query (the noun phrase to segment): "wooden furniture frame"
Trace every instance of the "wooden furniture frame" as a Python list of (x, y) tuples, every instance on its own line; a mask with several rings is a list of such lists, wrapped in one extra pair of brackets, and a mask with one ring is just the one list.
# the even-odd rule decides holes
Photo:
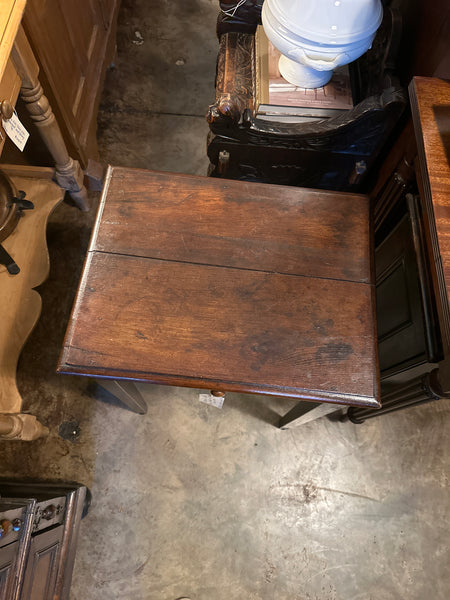
[[(7, 533), (0, 548), (0, 600), (50, 599), (55, 600), (69, 600), (71, 583), (80, 528), (81, 519), (87, 514), (91, 499), (90, 490), (84, 486), (71, 482), (61, 482), (25, 481), (0, 479), (0, 510), (4, 513), (9, 508), (24, 508), (21, 529), (16, 533)], [(8, 539), (12, 534), (16, 539), (8, 543)]]
[[(11, 276), (4, 265), (0, 265), (0, 304), (2, 308), (2, 326), (0, 330), (0, 439), (33, 440), (47, 433), (47, 429), (33, 415), (22, 413), (22, 399), (16, 385), (16, 371), (19, 354), (40, 313), (41, 301), (39, 294), (34, 289), (47, 278), (49, 263), (45, 237), (46, 223), (51, 212), (62, 199), (66, 190), (80, 210), (89, 210), (87, 191), (83, 183), (84, 175), (78, 162), (70, 156), (60, 128), (39, 79), (40, 68), (21, 23), (26, 4), (25, 0), (4, 0), (0, 5), (0, 101), (2, 110), (11, 111), (20, 95), (44, 143), (55, 163), (55, 169), (25, 167), (1, 166), (13, 179), (18, 188), (24, 190), (35, 206), (34, 210), (27, 212), (11, 235), (3, 243), (4, 247), (20, 266), (20, 273)], [(1, 129), (0, 151), (5, 139), (5, 132)]]
[[(360, 195), (334, 193), (122, 168), (110, 168), (59, 364), (58, 372), (120, 381), (118, 385), (139, 381), (208, 389), (219, 395), (229, 391), (284, 396), (312, 402), (377, 407), (379, 399), (371, 257), (371, 234), (368, 198)], [(303, 412), (303, 404), (280, 424), (286, 427)], [(140, 398), (132, 408), (142, 408)]]
[[(5, 96), (0, 98), (0, 102), (6, 100), (14, 106), (17, 98), (18, 87), (17, 83), (20, 82), (20, 95), (26, 106), (32, 120), (35, 124), (43, 141), (55, 163), (55, 179), (64, 190), (68, 191), (76, 205), (82, 210), (88, 210), (89, 206), (86, 188), (83, 183), (83, 173), (79, 164), (70, 157), (58, 123), (39, 80), (39, 66), (33, 53), (24, 31), (20, 24), (27, 0), (7, 0), (2, 6), (0, 16), (4, 19), (0, 23), (1, 48), (0, 57), (0, 90)], [(3, 145), (5, 134), (2, 128)]]
[(52, 181), (53, 170), (44, 168), (3, 166), (4, 170), (12, 179), (18, 189), (26, 191), (28, 199), (33, 201), (34, 209), (26, 212), (19, 222), (16, 228), (3, 242), (3, 246), (20, 267), (20, 272), (15, 275), (9, 274), (5, 266), (0, 264), (0, 305), (2, 309), (2, 325), (0, 329), (0, 439), (11, 440), (32, 440), (47, 434), (48, 430), (32, 415), (22, 412), (22, 398), (17, 387), (16, 372), (19, 356), (25, 342), (40, 316), (42, 300), (35, 288), (47, 278), (49, 270), (49, 260), (45, 236), (47, 221), (53, 209), (63, 200), (64, 192), (57, 184)]
[(264, 0), (248, 0), (239, 6), (237, 0), (220, 0), (219, 4), (221, 9), (217, 21), (217, 35), (220, 37), (223, 33), (227, 33), (231, 31), (235, 32), (248, 33), (254, 34), (256, 29), (257, 25), (261, 23), (261, 13)]
[(97, 113), (107, 68), (114, 59), (116, 40), (117, 18), (119, 10), (120, 0), (28, 0), (22, 23), (28, 41), (39, 64), (41, 81), (55, 113), (70, 155), (79, 162), (89, 179), (91, 189), (93, 182), (93, 169), (96, 165), (104, 170), (105, 166), (98, 163), (99, 159), (97, 140)]
[(242, 19), (249, 18), (248, 28), (242, 27), (242, 20), (237, 17), (219, 19), (220, 42), (217, 66), (216, 99), (206, 115), (211, 130), (208, 140), (208, 154), (210, 161), (210, 175), (216, 177), (344, 191), (366, 191), (373, 171), (394, 127), (406, 107), (407, 95), (395, 76), (395, 62), (401, 30), (401, 22), (398, 12), (386, 8), (383, 23), (378, 32), (371, 50), (350, 66), (354, 107), (340, 115), (309, 123), (285, 123), (257, 118), (257, 91), (258, 87), (254, 30), (256, 26), (255, 19), (262, 4), (249, 1), (247, 14), (241, 7)]
[[(381, 184), (377, 191), (378, 201), (375, 207), (375, 220), (382, 223), (388, 211), (395, 209), (404, 193), (414, 189), (416, 184), (419, 194), (417, 198), (421, 211), (421, 220), (418, 226), (423, 228), (424, 253), (417, 252), (418, 259), (429, 274), (431, 297), (426, 288), (422, 292), (425, 330), (428, 339), (423, 341), (425, 349), (433, 347), (433, 336), (442, 346), (436, 355), (428, 349), (428, 360), (423, 360), (422, 372), (406, 370), (402, 377), (403, 381), (388, 387), (382, 395), (382, 408), (377, 411), (356, 408), (348, 410), (348, 417), (356, 423), (408, 407), (418, 406), (428, 402), (450, 397), (450, 261), (449, 232), (450, 212), (448, 201), (450, 193), (450, 147), (449, 143), (450, 123), (450, 83), (436, 78), (415, 77), (409, 88), (412, 109), (413, 125), (409, 125), (388, 159), (380, 176)], [(428, 277), (421, 277), (421, 286), (427, 285)], [(419, 241), (422, 236), (417, 230), (414, 240)], [(435, 317), (433, 305), (437, 308)], [(431, 364), (434, 359), (438, 364)]]

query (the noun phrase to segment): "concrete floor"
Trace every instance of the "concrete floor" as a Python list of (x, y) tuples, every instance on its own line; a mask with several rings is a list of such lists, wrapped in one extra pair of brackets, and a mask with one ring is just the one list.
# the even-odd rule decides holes
[[(89, 486), (94, 496), (91, 511), (83, 520), (70, 600), (174, 600), (185, 595), (195, 600), (443, 600), (450, 597), (448, 545), (449, 402), (444, 401), (383, 417), (359, 426), (324, 418), (294, 430), (281, 432), (273, 425), (294, 403), (281, 399), (230, 394), (221, 410), (199, 403), (197, 390), (140, 385), (149, 407), (147, 416), (133, 415), (87, 379), (55, 375), (56, 365), (94, 216), (61, 204), (47, 228), (52, 272), (41, 290), (44, 312), (21, 357), (17, 378), (26, 406), (52, 429), (49, 437), (32, 443), (1, 442), (0, 461), (3, 476), (36, 476), (77, 480)], [(206, 174), (205, 142), (207, 129), (203, 116), (214, 95), (216, 43), (214, 29), (218, 3), (214, 0), (178, 0), (155, 2), (126, 0), (121, 8), (116, 67), (108, 74), (99, 121), (99, 142), (103, 159), (115, 164), (200, 174)], [(66, 440), (58, 432), (67, 422), (78, 434)]]

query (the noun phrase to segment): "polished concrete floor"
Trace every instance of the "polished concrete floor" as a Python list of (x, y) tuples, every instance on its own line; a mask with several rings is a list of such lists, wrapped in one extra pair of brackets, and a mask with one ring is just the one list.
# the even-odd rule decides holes
[[(174, 600), (184, 596), (197, 600), (444, 600), (450, 597), (449, 543), (449, 402), (443, 401), (370, 421), (360, 426), (324, 418), (290, 431), (279, 431), (274, 424), (293, 404), (286, 400), (230, 394), (221, 410), (198, 402), (198, 391), (158, 386), (139, 386), (150, 407), (145, 417), (131, 413), (87, 379), (54, 374), (95, 212), (83, 214), (63, 204), (55, 212), (47, 229), (52, 273), (41, 289), (44, 312), (22, 355), (17, 376), (26, 407), (51, 429), (49, 437), (32, 443), (1, 442), (0, 459), (2, 475), (74, 479), (91, 487), (94, 502), (82, 525), (71, 595), (71, 600)], [(99, 120), (99, 142), (103, 160), (116, 164), (206, 175), (205, 143), (207, 127), (203, 116), (214, 95), (216, 0), (126, 1), (121, 8), (116, 66), (108, 74)]]

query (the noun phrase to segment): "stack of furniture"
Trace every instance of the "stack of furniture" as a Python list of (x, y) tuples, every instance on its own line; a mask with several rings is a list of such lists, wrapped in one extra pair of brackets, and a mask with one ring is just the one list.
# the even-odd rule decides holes
[[(31, 136), (29, 143), (49, 153), (54, 167), (46, 168), (0, 164), (1, 169), (10, 177), (15, 188), (22, 191), (35, 207), (26, 212), (6, 239), (1, 235), (3, 250), (0, 256), (0, 302), (3, 326), (0, 330), (0, 438), (30, 440), (46, 433), (46, 429), (31, 415), (22, 413), (22, 399), (17, 389), (15, 375), (18, 356), (40, 313), (41, 300), (34, 288), (42, 283), (48, 273), (49, 265), (45, 239), (46, 222), (52, 210), (63, 198), (66, 190), (78, 208), (88, 211), (89, 205), (84, 176), (94, 173), (98, 181), (102, 176), (97, 162), (96, 131), (96, 115), (103, 79), (114, 48), (118, 0), (72, 1), (5, 0), (0, 3), (0, 108), (2, 119), (11, 120), (19, 96), (18, 112), (29, 128)], [(5, 144), (6, 136), (4, 129), (0, 127), (0, 152)], [(0, 234), (5, 231), (0, 212)]]
[[(215, 397), (230, 391), (270, 394), (301, 400), (279, 423), (283, 429), (335, 410), (337, 404), (352, 406), (348, 414), (354, 422), (398, 408), (445, 396), (446, 359), (445, 316), (448, 309), (448, 294), (439, 265), (439, 232), (445, 225), (445, 207), (439, 200), (440, 227), (430, 200), (421, 205), (426, 193), (410, 197), (409, 175), (420, 171), (411, 137), (400, 136), (404, 156), (394, 147), (395, 162), (385, 162), (372, 195), (372, 207), (368, 198), (347, 192), (364, 184), (352, 161), (376, 165), (376, 154), (405, 105), (404, 91), (393, 85), (359, 103), (347, 116), (304, 126), (291, 149), (292, 129), (261, 124), (252, 116), (254, 47), (253, 33), (222, 33), (218, 67), (217, 101), (208, 114), (213, 135), (208, 149), (217, 148), (217, 161), (211, 174), (223, 177), (222, 181), (126, 169), (111, 168), (59, 366), (59, 372), (99, 377), (134, 410), (145, 412), (145, 403), (133, 383), (140, 381), (209, 389)], [(263, 154), (272, 158), (274, 172), (282, 167), (277, 150), (296, 151), (304, 144), (305, 154), (298, 154), (294, 167), (305, 172), (314, 190), (228, 180), (233, 178), (271, 180), (257, 172)], [(376, 52), (384, 48), (381, 79), (363, 77), (369, 72), (358, 66), (353, 82), (356, 91), (395, 82), (391, 69), (392, 47), (384, 45), (384, 34), (394, 42), (395, 12), (386, 11), (385, 28), (367, 61), (377, 63)], [(427, 120), (434, 131), (433, 144), (439, 151), (438, 164), (444, 164), (446, 133), (428, 111)], [(445, 99), (445, 85), (432, 80), (416, 81), (417, 87), (430, 89), (430, 99), (439, 90)], [(244, 153), (248, 172), (234, 169)], [(324, 187), (346, 188), (346, 193), (319, 190)], [(379, 311), (378, 331), (374, 315), (376, 292)], [(364, 133), (364, 150), (355, 148), (361, 140), (359, 126)], [(377, 286), (370, 266), (375, 253)], [(439, 371), (430, 369), (431, 361), (442, 361)], [(384, 379), (380, 411), (379, 375)], [(376, 232), (375, 243), (370, 225), (373, 215)], [(377, 337), (380, 345), (381, 370), (378, 365)], [(387, 118), (391, 107), (394, 120)]]
[[(416, 73), (449, 78), (448, 50), (449, 11), (443, 2), (421, 9), (402, 3), (384, 2), (385, 17), (371, 50), (350, 66), (355, 106), (347, 115), (312, 123), (279, 123), (258, 119), (258, 51), (253, 37), (259, 18), (248, 2), (249, 27), (244, 30), (239, 23), (239, 9), (233, 18), (220, 16), (218, 30), (220, 42), (215, 102), (207, 116), (211, 129), (208, 148), (212, 176), (348, 190), (370, 190), (373, 214), (377, 311), (382, 410), (351, 408), (348, 413), (354, 423), (407, 406), (445, 397), (448, 391), (446, 377), (448, 296), (439, 253), (445, 252), (446, 240), (435, 214), (436, 200), (430, 200), (430, 181), (436, 180), (429, 169), (437, 169), (440, 181), (447, 165), (445, 105), (448, 101), (448, 84), (438, 79), (416, 79), (410, 88), (414, 126), (406, 113), (398, 120), (407, 101), (402, 87)], [(430, 131), (434, 131), (432, 147), (441, 158), (429, 164)], [(366, 102), (373, 103), (378, 96), (380, 110), (363, 109)], [(424, 109), (427, 97), (435, 100), (437, 107)], [(439, 215), (445, 209), (438, 199)], [(370, 115), (380, 119), (375, 127)]]
[[(256, 28), (259, 7), (253, 2), (246, 2), (232, 18), (220, 14), (218, 30), (220, 43), (217, 67), (216, 100), (209, 110), (207, 116), (211, 131), (208, 141), (208, 154), (210, 161), (210, 176), (342, 191), (364, 191), (368, 189), (370, 177), (375, 172), (380, 155), (406, 106), (407, 96), (396, 75), (396, 59), (401, 30), (401, 20), (398, 12), (386, 7), (383, 21), (370, 51), (349, 66), (354, 106), (340, 115), (302, 123), (263, 120), (257, 116), (259, 92), (258, 61), (254, 32)], [(243, 28), (242, 23), (247, 17), (249, 27)]]

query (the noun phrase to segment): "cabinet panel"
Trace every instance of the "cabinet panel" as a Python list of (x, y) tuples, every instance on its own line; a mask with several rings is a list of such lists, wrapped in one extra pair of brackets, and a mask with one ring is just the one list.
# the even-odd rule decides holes
[(12, 588), (7, 586), (11, 586), (10, 577), (14, 575), (13, 569), (15, 558), (18, 552), (19, 542), (15, 542), (3, 548), (0, 555), (0, 600), (8, 600), (8, 592)]
[(426, 362), (428, 358), (418, 271), (417, 271), (415, 250), (413, 242), (413, 234), (409, 215), (405, 214), (403, 218), (391, 233), (377, 249), (375, 258), (377, 281), (376, 292), (379, 353), (380, 370), (383, 375)]
[(372, 195), (375, 227), (375, 252), (378, 342), (380, 370), (384, 379), (416, 366), (439, 361), (442, 357), (442, 346), (425, 240), (422, 204), (418, 195), (414, 163), (417, 152), (411, 123), (408, 123), (383, 165), (377, 184)]
[(96, 131), (96, 116), (106, 67), (110, 60), (115, 41), (115, 29), (118, 7), (118, 0), (70, 0), (28, 0), (23, 21), (24, 28), (41, 68), (41, 78), (61, 127), (67, 144), (74, 155), (85, 166), (89, 158), (97, 158)]
[(0, 0), (0, 78), (2, 77), (6, 64), (9, 59), (11, 48), (21, 20), (26, 0)]
[[(39, 62), (45, 66), (50, 65), (53, 72), (63, 75), (57, 82), (57, 95), (70, 98), (74, 96), (78, 86), (78, 81), (81, 75), (78, 63), (78, 58), (81, 48), (77, 52), (71, 41), (71, 36), (66, 26), (63, 13), (61, 7), (58, 3), (47, 0), (31, 0), (27, 5), (23, 23), (28, 33), (28, 28), (32, 34), (28, 36)], [(49, 77), (50, 82), (56, 89), (56, 81), (55, 77)], [(86, 21), (91, 22), (89, 12), (86, 16)], [(31, 28), (27, 27), (31, 23)]]
[(52, 600), (54, 597), (56, 577), (57, 563), (59, 557), (60, 547), (64, 529), (62, 525), (57, 528), (33, 537), (31, 542), (27, 567), (27, 573), (24, 586), (23, 597), (29, 600)]

